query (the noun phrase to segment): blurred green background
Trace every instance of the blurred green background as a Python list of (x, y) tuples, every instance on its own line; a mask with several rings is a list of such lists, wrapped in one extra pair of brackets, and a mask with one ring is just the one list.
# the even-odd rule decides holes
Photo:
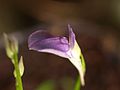
[(82, 87), (81, 90), (120, 90), (120, 50), (120, 0), (0, 0), (0, 90), (15, 90), (14, 83), (15, 83), (13, 75), (13, 68), (12, 64), (5, 54), (4, 46), (3, 41), (3, 31), (10, 35), (14, 35), (19, 41), (19, 54), (23, 56), (24, 58), (25, 69), (25, 73), (23, 77), (24, 90), (73, 90), (74, 85), (78, 75), (78, 73), (74, 66), (66, 59), (50, 54), (40, 53), (33, 51), (29, 51), (27, 45), (27, 39), (30, 34), (34, 31), (39, 29), (48, 30), (52, 33), (56, 35), (64, 35), (67, 30), (67, 24), (71, 24), (76, 34), (77, 40), (81, 48), (86, 61), (87, 69), (85, 79), (86, 83), (85, 87)]

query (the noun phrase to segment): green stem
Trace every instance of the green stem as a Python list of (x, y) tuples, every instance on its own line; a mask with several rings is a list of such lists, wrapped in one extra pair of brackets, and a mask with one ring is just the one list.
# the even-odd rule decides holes
[(80, 79), (79, 76), (76, 82), (74, 90), (80, 90)]
[(18, 58), (17, 53), (16, 53), (13, 58), (14, 60), (14, 64), (16, 76), (15, 79), (16, 77), (16, 90), (23, 90), (22, 81), (19, 68)]

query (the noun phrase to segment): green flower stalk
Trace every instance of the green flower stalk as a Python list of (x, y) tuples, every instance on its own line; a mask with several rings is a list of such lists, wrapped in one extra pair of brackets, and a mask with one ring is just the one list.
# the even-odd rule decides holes
[(8, 37), (7, 34), (4, 34), (4, 38), (6, 53), (7, 55), (11, 60), (13, 64), (15, 69), (14, 70), (14, 76), (16, 80), (16, 90), (23, 90), (22, 81), (22, 79), (21, 78), (24, 72), (23, 57), (21, 56), (19, 63), (18, 60), (18, 41), (14, 38), (16, 37)]

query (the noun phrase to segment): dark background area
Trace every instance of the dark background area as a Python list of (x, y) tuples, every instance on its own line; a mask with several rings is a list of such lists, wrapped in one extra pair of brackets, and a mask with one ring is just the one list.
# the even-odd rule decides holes
[[(6, 55), (3, 42), (3, 35), (2, 37), (3, 32), (13, 35), (18, 39), (19, 43), (19, 56), (24, 56), (25, 74), (24, 72), (23, 80), (24, 90), (34, 90), (43, 82), (50, 79), (55, 81), (56, 85), (56, 90), (64, 90), (62, 84), (61, 80), (66, 77), (70, 78), (73, 86), (78, 75), (76, 68), (66, 59), (50, 54), (40, 53), (33, 51), (29, 51), (27, 45), (27, 40), (29, 35), (34, 31), (39, 29), (48, 30), (52, 33), (56, 35), (63, 35), (67, 30), (67, 24), (71, 24), (73, 28), (76, 35), (77, 40), (81, 48), (86, 62), (86, 66), (87, 70), (86, 72), (85, 79), (86, 84), (85, 87), (82, 87), (81, 90), (120, 90), (120, 39), (120, 0), (0, 0), (0, 90), (15, 90), (14, 80), (13, 73), (13, 66), (9, 59)], [(69, 84), (65, 87), (71, 87)]]

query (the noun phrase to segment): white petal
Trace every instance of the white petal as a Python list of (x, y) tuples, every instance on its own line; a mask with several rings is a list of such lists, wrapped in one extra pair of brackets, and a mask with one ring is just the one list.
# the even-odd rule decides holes
[(78, 71), (80, 76), (81, 83), (84, 87), (85, 84), (84, 77), (84, 72), (83, 72), (81, 60), (78, 58), (79, 59), (73, 58), (69, 58), (70, 62), (76, 67)]

